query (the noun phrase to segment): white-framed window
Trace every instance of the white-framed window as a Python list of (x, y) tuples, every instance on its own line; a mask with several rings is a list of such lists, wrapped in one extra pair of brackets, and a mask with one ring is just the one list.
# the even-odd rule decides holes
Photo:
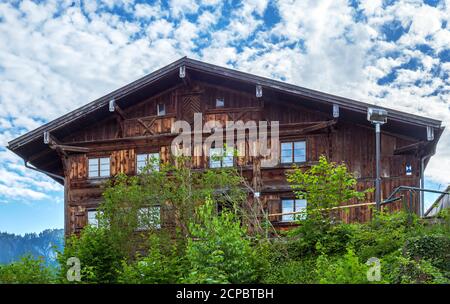
[(210, 148), (210, 152), (209, 155), (210, 159), (209, 164), (210, 168), (231, 167), (234, 165), (234, 161), (233, 152), (231, 149), (217, 148)]
[(136, 165), (137, 173), (141, 173), (143, 169), (147, 164), (151, 164), (152, 165), (150, 167), (154, 170), (159, 171), (160, 167), (160, 156), (158, 152), (153, 153), (137, 154), (136, 159)]
[(151, 206), (153, 207), (148, 207), (140, 208), (138, 211), (138, 230), (147, 230), (151, 228), (161, 229), (160, 214), (161, 210), (160, 206)]
[(105, 178), (110, 176), (110, 158), (108, 157), (102, 157), (100, 158), (89, 158), (88, 161), (88, 177), (91, 178)]
[(92, 210), (88, 210), (87, 213), (88, 217), (87, 218), (87, 223), (88, 225), (98, 227), (99, 225), (98, 217), (99, 211), (94, 209), (90, 209)]
[[(281, 205), (282, 213), (288, 213), (305, 211), (307, 206), (307, 201), (303, 199), (282, 199), (281, 201)], [(288, 214), (282, 215), (281, 221), (286, 222), (294, 221), (295, 220), (300, 219), (305, 219), (306, 214), (304, 213), (300, 213), (298, 214)]]
[(293, 142), (282, 142), (281, 145), (281, 163), (290, 163), (305, 162), (306, 160), (306, 142), (304, 141), (295, 141)]
[(216, 99), (216, 108), (223, 108), (225, 106), (225, 102), (223, 97), (219, 97), (217, 98)]
[(166, 115), (165, 103), (164, 105), (164, 103), (161, 103), (157, 104), (157, 116), (162, 116)]

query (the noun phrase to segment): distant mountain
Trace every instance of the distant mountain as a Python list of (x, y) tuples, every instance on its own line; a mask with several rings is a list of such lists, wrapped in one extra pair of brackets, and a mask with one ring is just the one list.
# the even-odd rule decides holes
[(26, 254), (30, 254), (35, 257), (43, 257), (45, 261), (48, 265), (56, 265), (56, 250), (54, 249), (62, 250), (64, 245), (64, 229), (48, 229), (38, 234), (34, 233), (25, 234), (24, 236), (12, 234), (4, 232), (0, 232), (0, 264), (8, 264), (19, 259)]

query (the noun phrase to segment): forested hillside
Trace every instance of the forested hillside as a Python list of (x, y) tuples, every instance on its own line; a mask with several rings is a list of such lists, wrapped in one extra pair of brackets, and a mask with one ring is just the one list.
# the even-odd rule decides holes
[(55, 248), (62, 251), (64, 238), (64, 229), (48, 229), (38, 234), (34, 233), (25, 234), (24, 236), (12, 234), (4, 232), (0, 232), (0, 264), (7, 264), (19, 260), (23, 255), (30, 254), (34, 257), (43, 257), (48, 265), (56, 264), (56, 252)]

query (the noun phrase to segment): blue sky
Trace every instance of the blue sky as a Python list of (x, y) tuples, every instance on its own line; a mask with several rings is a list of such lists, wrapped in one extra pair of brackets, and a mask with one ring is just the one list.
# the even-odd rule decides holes
[[(34, 232), (63, 226), (63, 208), (62, 187), (46, 177), (24, 168), (22, 161), (4, 148), (9, 140), (138, 78), (185, 55), (190, 57), (319, 90), (442, 120), (447, 127), (450, 120), (449, 85), (450, 61), (450, 1), (345, 1), (339, 0), (317, 1), (222, 1), (212, 0), (148, 1), (55, 1), (0, 1), (0, 230), (17, 233)], [(426, 171), (427, 183), (430, 187), (443, 189), (450, 181), (450, 134), (446, 130)]]

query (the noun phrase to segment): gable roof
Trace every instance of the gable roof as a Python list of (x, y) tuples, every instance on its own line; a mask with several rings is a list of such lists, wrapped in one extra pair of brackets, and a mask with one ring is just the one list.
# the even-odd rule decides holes
[[(331, 111), (333, 104), (338, 104), (344, 115), (356, 117), (362, 123), (368, 123), (365, 119), (367, 108), (373, 105), (355, 100), (321, 92), (259, 76), (210, 64), (184, 57), (139, 79), (85, 105), (12, 140), (8, 144), (8, 148), (26, 160), (38, 152), (50, 148), (42, 143), (44, 130), (63, 137), (84, 125), (97, 121), (101, 118), (111, 114), (108, 110), (109, 100), (114, 99), (122, 107), (126, 108), (142, 100), (143, 96), (151, 96), (180, 83), (179, 72), (180, 67), (184, 66), (188, 75), (197, 80), (210, 82), (224, 85), (232, 85), (254, 94), (256, 85), (261, 85), (264, 93), (277, 97), (281, 96), (285, 99), (295, 102), (302, 101), (312, 107), (325, 107)], [(442, 132), (441, 121), (382, 107), (376, 106), (388, 110), (388, 122), (386, 126), (396, 132), (408, 132), (412, 134), (420, 133), (421, 139), (426, 138), (426, 126), (433, 127), (435, 131), (434, 147)], [(35, 160), (30, 162), (38, 168), (40, 164)]]

